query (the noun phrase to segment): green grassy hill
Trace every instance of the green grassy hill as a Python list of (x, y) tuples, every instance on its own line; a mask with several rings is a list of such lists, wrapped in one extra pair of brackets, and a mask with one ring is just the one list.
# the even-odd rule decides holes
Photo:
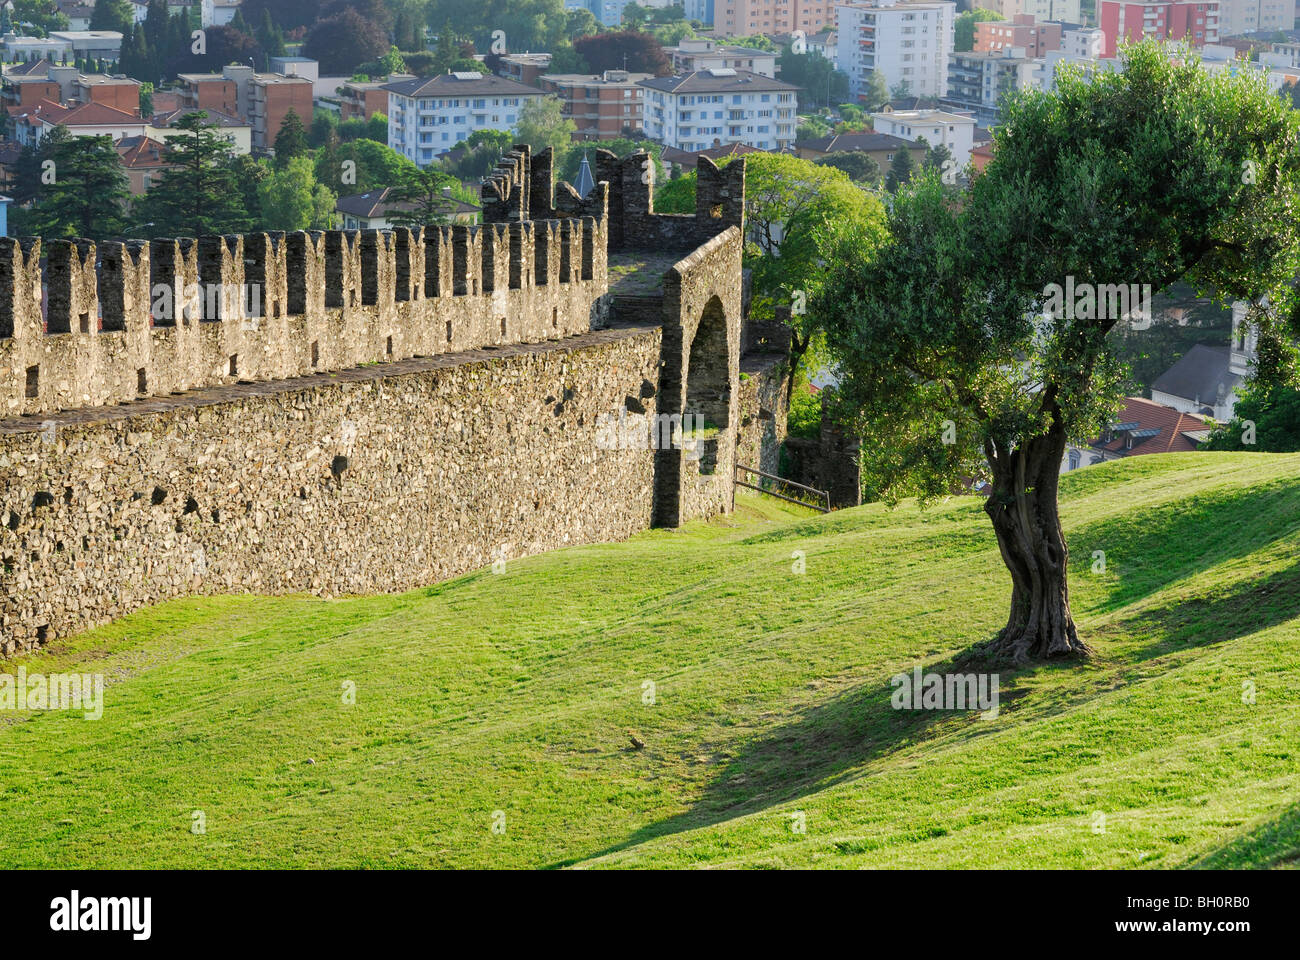
[[(1300, 845), (1300, 455), (1203, 454), (1151, 457), (1091, 468), (1063, 480), (1075, 617), (1099, 653), (1095, 661), (1002, 674), (998, 716), (893, 711), (889, 676), (919, 665), (933, 670), (1004, 623), (1009, 586), (980, 503), (964, 497), (930, 509), (869, 507), (819, 517), (743, 496), (733, 517), (615, 544), (563, 550), (400, 596), (325, 602), (308, 598), (219, 598), (167, 603), (26, 660), (29, 671), (101, 671), (110, 679), (102, 721), (61, 713), (0, 716), (0, 864), (8, 866), (420, 866), (1077, 867), (1296, 866)], [(206, 834), (191, 833), (193, 811), (204, 811)], [(1105, 551), (1106, 572), (1093, 574), (1093, 551)], [(355, 682), (356, 705), (343, 704), (344, 682)], [(1243, 704), (1243, 683), (1254, 683), (1256, 703)], [(807, 572), (792, 572), (798, 550)]]

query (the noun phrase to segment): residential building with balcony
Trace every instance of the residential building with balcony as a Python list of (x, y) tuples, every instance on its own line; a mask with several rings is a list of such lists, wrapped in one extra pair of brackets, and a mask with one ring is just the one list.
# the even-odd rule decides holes
[(1219, 38), (1236, 37), (1263, 32), (1291, 31), (1295, 25), (1297, 0), (1219, 0)]
[(800, 30), (808, 37), (836, 24), (833, 0), (714, 0), (714, 32), (719, 37), (782, 34)]
[(598, 76), (586, 74), (544, 74), (539, 79), (540, 88), (559, 97), (565, 117), (572, 120), (576, 125), (575, 140), (598, 140), (641, 136), (643, 129), (643, 107), (644, 89), (639, 85), (641, 81), (653, 78), (652, 74), (610, 70)]
[(683, 152), (693, 152), (740, 143), (763, 150), (783, 150), (793, 145), (796, 131), (796, 86), (746, 71), (718, 68), (679, 76), (647, 79), (639, 82), (645, 90), (644, 107), (644, 128), (647, 137)]
[(1185, 40), (1194, 47), (1201, 47), (1208, 43), (1217, 43), (1219, 39), (1219, 3), (1215, 0), (1207, 2), (1183, 2), (1179, 0), (1167, 0), (1163, 2), (1131, 3), (1124, 0), (1098, 0), (1098, 24), (1104, 35), (1103, 57), (1116, 57), (1120, 45), (1127, 41), (1137, 41), (1145, 37), (1174, 41)]
[(991, 124), (997, 121), (1002, 99), (1012, 92), (1035, 88), (1040, 61), (1025, 55), (1023, 48), (1012, 47), (995, 52), (965, 52), (952, 54), (949, 69), (948, 92), (941, 104), (947, 108), (971, 112), (979, 123)]
[(1047, 51), (1061, 49), (1063, 29), (1062, 23), (1038, 22), (1032, 14), (1018, 14), (1009, 21), (985, 21), (975, 23), (975, 29), (973, 53), (997, 53), (1007, 49), (1016, 48), (1023, 50), (1025, 55), (1031, 58), (1042, 57)]
[(879, 72), (891, 89), (905, 83), (907, 95), (938, 98), (947, 93), (949, 56), (952, 51), (956, 4), (952, 2), (900, 2), (894, 0), (837, 4), (838, 24), (837, 67), (848, 75), (850, 95), (858, 98), (874, 72)]
[(542, 90), (501, 77), (470, 72), (454, 72), (438, 76), (397, 81), (384, 86), (388, 94), (389, 146), (422, 167), (432, 164), (440, 155), (453, 149), (477, 130), (515, 130), (522, 105), (531, 99), (548, 96)]
[(1080, 25), (1082, 21), (1081, 0), (973, 0), (973, 8), (990, 10), (1003, 16), (1005, 20), (1011, 20), (1020, 15), (1031, 15), (1039, 22), (1054, 21)]
[(548, 71), (552, 57), (551, 53), (516, 53), (502, 56), (497, 71), (498, 76), (526, 85), (536, 87), (540, 76)]
[(310, 125), (313, 114), (313, 84), (310, 78), (256, 72), (251, 67), (232, 65), (224, 68), (221, 74), (183, 74), (178, 76), (182, 107), (210, 110), (247, 121), (252, 129), (252, 146), (255, 153), (269, 152), (274, 146), (275, 139), (290, 111), (295, 112), (305, 125)]

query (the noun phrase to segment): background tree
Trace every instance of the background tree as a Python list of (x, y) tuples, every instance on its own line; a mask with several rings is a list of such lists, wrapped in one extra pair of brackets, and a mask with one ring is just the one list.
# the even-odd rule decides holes
[(565, 36), (571, 41), (584, 37), (590, 36), (600, 33), (601, 25), (591, 11), (585, 8), (568, 11), (566, 15)]
[[(792, 342), (789, 375), (791, 386), (806, 377), (811, 366), (820, 366), (820, 326), (810, 312), (800, 310), (822, 286), (837, 250), (844, 244), (867, 252), (884, 241), (885, 214), (878, 196), (854, 185), (842, 171), (786, 154), (748, 154), (745, 173), (747, 231), (744, 258), (745, 267), (751, 271), (754, 296), (750, 315), (771, 318), (779, 304), (791, 307)], [(697, 175), (693, 172), (656, 188), (655, 211), (670, 213), (693, 213)], [(730, 157), (721, 166), (735, 161)]]
[(403, 179), (393, 187), (388, 196), (385, 216), (394, 226), (405, 226), (413, 229), (429, 224), (446, 223), (457, 206), (450, 194), (456, 182), (444, 172), (431, 167), (409, 171)]
[(868, 154), (862, 151), (836, 151), (814, 160), (817, 165), (833, 167), (844, 172), (850, 179), (859, 184), (875, 185), (881, 182), (881, 170)]
[(44, 186), (38, 201), (22, 223), (23, 230), (48, 239), (84, 238), (101, 240), (120, 235), (126, 227), (125, 213), (129, 199), (128, 182), (111, 136), (96, 137), (61, 137), (51, 147), (47, 158), (53, 161), (53, 183)]
[(782, 80), (799, 87), (798, 99), (802, 107), (820, 104), (829, 107), (831, 103), (837, 103), (848, 97), (849, 85), (847, 74), (837, 70), (829, 59), (813, 53), (794, 54), (787, 46), (778, 58), (779, 73)]
[(635, 31), (620, 31), (603, 33), (574, 40), (573, 49), (588, 65), (593, 74), (599, 74), (606, 70), (617, 70), (626, 69), (633, 72), (649, 73), (655, 76), (671, 76), (672, 66), (663, 48), (653, 35)]
[(1218, 428), (1202, 448), (1212, 450), (1229, 450), (1267, 452), (1300, 452), (1300, 390), (1288, 385), (1271, 383), (1260, 380), (1250, 380), (1237, 402), (1232, 421)]
[(865, 109), (872, 112), (879, 111), (889, 100), (889, 90), (884, 75), (879, 71), (874, 71), (860, 90), (859, 96)]
[(905, 147), (901, 147), (896, 150), (888, 172), (885, 178), (885, 188), (889, 193), (894, 194), (903, 186), (910, 182), (916, 172), (916, 165), (909, 149)]
[(166, 170), (137, 206), (140, 221), (152, 223), (151, 235), (156, 237), (191, 236), (249, 232), (254, 215), (249, 211), (237, 173), (236, 157), (229, 139), (219, 134), (217, 126), (206, 123), (207, 112), (197, 111), (179, 119), (173, 126), (179, 132), (167, 137), (163, 157), (174, 168)]
[(16, 23), (29, 24), (38, 31), (40, 36), (46, 36), (51, 31), (69, 29), (69, 20), (60, 10), (55, 0), (12, 0), (12, 20)]
[(328, 187), (316, 181), (311, 159), (305, 156), (295, 156), (264, 179), (259, 186), (259, 206), (263, 229), (276, 231), (323, 230), (332, 228), (336, 218), (335, 209), (337, 197)]
[(1070, 276), (1077, 285), (1148, 284), (1157, 292), (1181, 280), (1252, 304), (1267, 296), (1278, 316), (1290, 316), (1300, 255), (1300, 226), (1292, 213), (1300, 196), (1300, 117), (1252, 74), (1209, 74), (1192, 58), (1173, 64), (1159, 45), (1146, 41), (1127, 50), (1124, 70), (1085, 78), (1071, 70), (1052, 93), (1024, 92), (1011, 99), (995, 137), (995, 158), (971, 186), (962, 204), (953, 204), (932, 173), (894, 197), (886, 245), (870, 257), (844, 246), (814, 310), (825, 321), (840, 382), (841, 417), (891, 455), (878, 466), (886, 497), (946, 495), (964, 476), (987, 475), (991, 488), (984, 504), (1013, 583), (1005, 628), (980, 651), (988, 660), (1019, 664), (1038, 658), (1087, 655), (1070, 610), (1067, 577), (1068, 552), (1058, 513), (1057, 483), (1068, 439), (1094, 436), (1119, 407), (1122, 371), (1106, 347), (1121, 310), (1082, 297), (1067, 310), (1056, 294)]
[(562, 168), (572, 147), (572, 138), (577, 129), (575, 123), (563, 116), (562, 105), (558, 97), (531, 97), (519, 110), (515, 141), (528, 144), (535, 155), (548, 147), (553, 148), (555, 168)]
[(91, 16), (89, 28), (95, 30), (116, 31), (125, 35), (130, 32), (134, 24), (134, 12), (133, 5), (127, 0), (97, 0)]
[(372, 190), (392, 186), (402, 181), (416, 166), (410, 159), (385, 145), (361, 138), (351, 143), (342, 144), (333, 149), (326, 147), (318, 151), (315, 166), (316, 180), (341, 196), (363, 194)]
[(282, 122), (274, 143), (274, 156), (276, 169), (282, 170), (286, 168), (290, 160), (304, 155), (309, 149), (307, 134), (302, 121), (295, 110), (291, 108)]
[(364, 17), (351, 7), (344, 7), (338, 13), (316, 22), (309, 34), (303, 48), (303, 56), (318, 60), (322, 74), (350, 76), (359, 64), (376, 59), (388, 52), (390, 46), (386, 29), (375, 21)]

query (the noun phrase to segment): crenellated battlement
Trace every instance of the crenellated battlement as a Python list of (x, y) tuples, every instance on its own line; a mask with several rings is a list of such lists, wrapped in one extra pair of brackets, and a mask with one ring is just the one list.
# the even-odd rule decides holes
[(606, 217), (589, 217), (372, 231), (339, 231), (117, 242), (0, 240), (0, 417), (109, 404), (243, 381), (265, 381), (486, 346), (535, 342), (589, 331), (606, 289)]

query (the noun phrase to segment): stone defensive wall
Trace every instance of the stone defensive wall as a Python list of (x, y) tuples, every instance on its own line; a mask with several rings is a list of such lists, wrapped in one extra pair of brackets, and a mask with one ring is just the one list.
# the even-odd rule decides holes
[[(11, 656), (163, 600), (193, 595), (310, 593), (322, 597), (407, 590), (558, 547), (624, 538), (653, 525), (673, 525), (733, 509), (735, 463), (773, 463), (784, 432), (783, 359), (775, 352), (743, 356), (743, 174), (702, 165), (702, 207), (694, 218), (653, 214), (653, 176), (643, 180), (642, 158), (597, 154), (598, 186), (584, 200), (566, 184), (551, 185), (550, 157), (515, 148), (484, 185), (484, 225), (113, 243), (0, 240), (0, 656)], [(653, 262), (648, 293), (626, 298), (610, 286), (610, 264)], [(234, 297), (192, 297), (209, 288), (238, 292)], [(160, 294), (170, 288), (182, 291), (170, 306)]]

